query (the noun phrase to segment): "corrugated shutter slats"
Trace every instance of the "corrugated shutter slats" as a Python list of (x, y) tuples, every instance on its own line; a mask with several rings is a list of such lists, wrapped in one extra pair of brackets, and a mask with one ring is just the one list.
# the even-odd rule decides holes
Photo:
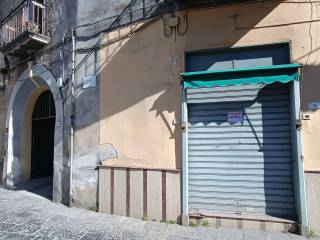
[[(188, 144), (189, 174), (189, 207), (191, 211), (215, 211), (219, 212), (267, 214), (280, 217), (294, 218), (294, 211), (291, 130), (289, 93), (288, 84), (275, 83), (271, 85), (250, 85), (191, 89), (187, 89), (188, 115)], [(227, 112), (244, 112), (243, 123), (230, 124), (227, 120)]]

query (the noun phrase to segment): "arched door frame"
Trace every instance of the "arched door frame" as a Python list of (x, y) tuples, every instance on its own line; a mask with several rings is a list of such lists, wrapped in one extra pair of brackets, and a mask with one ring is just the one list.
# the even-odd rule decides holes
[[(4, 160), (3, 181), (7, 188), (14, 188), (14, 186), (22, 181), (21, 168), (21, 147), (22, 141), (21, 137), (23, 129), (22, 126), (24, 113), (27, 105), (30, 98), (39, 88), (48, 89), (52, 92), (55, 103), (56, 115), (54, 141), (54, 162), (53, 185), (53, 201), (61, 203), (65, 192), (69, 192), (66, 188), (64, 191), (62, 180), (69, 176), (68, 175), (63, 163), (63, 114), (63, 106), (61, 94), (57, 85), (57, 81), (50, 71), (45, 66), (37, 64), (32, 66), (32, 68), (23, 72), (18, 79), (12, 92), (8, 108), (6, 125), (7, 131), (7, 141), (6, 156)], [(30, 69), (32, 72), (32, 79), (30, 79), (29, 74)]]

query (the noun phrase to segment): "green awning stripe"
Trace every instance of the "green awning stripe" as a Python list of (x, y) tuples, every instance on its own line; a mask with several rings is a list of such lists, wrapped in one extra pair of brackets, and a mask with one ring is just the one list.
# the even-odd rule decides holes
[(205, 87), (224, 86), (233, 85), (256, 84), (262, 83), (265, 84), (270, 84), (275, 82), (279, 82), (286, 83), (292, 81), (299, 81), (299, 68), (302, 65), (296, 64), (287, 64), (285, 65), (277, 65), (264, 67), (248, 68), (228, 70), (209, 71), (189, 72), (182, 73), (184, 88), (200, 88)]

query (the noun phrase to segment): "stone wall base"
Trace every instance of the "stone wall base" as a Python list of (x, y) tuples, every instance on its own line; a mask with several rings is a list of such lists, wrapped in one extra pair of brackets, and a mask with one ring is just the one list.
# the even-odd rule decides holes
[(300, 232), (299, 227), (297, 223), (293, 221), (277, 218), (266, 216), (247, 215), (241, 216), (243, 215), (229, 214), (219, 214), (205, 215), (207, 216), (196, 214), (190, 214), (189, 218), (189, 225), (196, 226), (211, 226), (219, 228), (220, 227), (242, 228), (249, 229), (255, 229), (265, 231), (281, 232), (292, 233), (296, 233)]
[(133, 168), (118, 166), (117, 167), (99, 166), (99, 211), (107, 213), (138, 218), (148, 220), (152, 220), (175, 223), (178, 222), (181, 213), (180, 206), (180, 171), (175, 169), (151, 169)]

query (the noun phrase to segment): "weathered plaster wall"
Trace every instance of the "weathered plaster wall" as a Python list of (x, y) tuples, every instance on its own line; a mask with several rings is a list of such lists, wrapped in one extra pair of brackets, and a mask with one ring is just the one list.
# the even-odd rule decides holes
[[(13, 86), (13, 84), (12, 83), (8, 83), (7, 89), (6, 91), (2, 90), (0, 90), (0, 185), (2, 185), (3, 168), (5, 151), (6, 147), (5, 141), (6, 137), (5, 125), (6, 119), (6, 111), (7, 107), (8, 99), (10, 96), (10, 90)], [(1, 21), (13, 10), (20, 4), (24, 1), (22, 0), (13, 0), (9, 1), (5, 0), (0, 0), (0, 21)], [(4, 55), (0, 52), (0, 68), (4, 68), (5, 67), (3, 59)], [(7, 81), (8, 76), (0, 75), (0, 80), (6, 79)]]
[[(116, 162), (123, 164), (129, 164), (152, 167), (173, 168), (179, 167), (181, 150), (179, 141), (180, 135), (179, 126), (173, 125), (173, 121), (180, 116), (179, 90), (180, 86), (179, 69), (183, 68), (182, 62), (175, 63), (175, 54), (179, 57), (182, 49), (178, 52), (174, 38), (167, 38), (163, 37), (162, 22), (158, 21), (144, 28), (138, 24), (110, 34), (106, 37), (106, 41), (114, 41), (112, 39), (125, 38), (104, 48), (101, 62), (104, 63), (101, 75), (101, 104), (100, 111), (101, 117), (100, 140), (102, 144), (111, 143), (115, 148), (119, 157)], [(130, 37), (126, 37), (131, 31), (137, 31)], [(176, 42), (181, 42), (179, 37)]]
[[(96, 49), (92, 49), (100, 44), (99, 40), (101, 36), (100, 31), (108, 31), (109, 28), (113, 28), (145, 17), (150, 17), (158, 8), (145, 10), (149, 12), (144, 16), (141, 8), (150, 6), (163, 1), (149, 0), (140, 1), (120, 0), (96, 0), (88, 2), (87, 0), (76, 0), (75, 25), (78, 26), (89, 23), (97, 23), (91, 26), (79, 27), (76, 31), (77, 39), (76, 48), (79, 50), (76, 55), (75, 108), (75, 116), (74, 120), (75, 126), (75, 154), (73, 164), (73, 204), (77, 206), (88, 207), (94, 206), (96, 202), (98, 173), (96, 168), (103, 159), (117, 157), (117, 153), (112, 145), (108, 143), (100, 143), (100, 74), (103, 65), (100, 61), (100, 51)], [(83, 77), (92, 75), (96, 75), (97, 79), (96, 88), (83, 89)]]
[[(63, 32), (71, 26), (75, 26), (75, 15), (69, 12), (75, 13), (77, 12), (76, 1), (50, 0), (46, 0), (48, 33), (51, 38), (48, 49), (40, 54), (38, 54), (32, 59), (32, 63), (45, 65), (54, 76), (54, 78), (60, 77), (62, 73), (62, 62), (59, 55), (62, 47), (58, 45), (62, 40)], [(2, 115), (3, 124), (0, 129), (4, 140), (0, 143), (3, 147), (3, 155), (6, 159), (8, 135), (7, 137), (6, 128), (5, 124), (7, 115), (7, 109), (12, 93), (12, 91), (19, 76), (26, 68), (26, 60), (10, 57), (9, 56), (10, 74), (7, 78), (8, 79), (6, 89), (1, 93), (0, 91), (0, 97), (3, 96), (4, 100), (3, 104), (0, 104), (0, 108), (3, 108)], [(54, 183), (57, 187), (54, 201), (58, 201), (64, 203), (68, 203), (69, 201), (68, 195), (69, 191), (69, 177), (68, 161), (69, 157), (68, 144), (69, 128), (65, 127), (64, 135), (65, 141), (58, 144), (64, 144), (63, 149), (64, 150), (63, 154), (56, 159), (59, 159), (54, 170), (58, 178), (56, 178)], [(28, 162), (31, 144), (24, 142), (21, 146), (21, 161), (23, 161), (22, 168), (17, 173), (21, 170), (23, 171), (23, 176), (21, 180), (28, 180), (29, 171)], [(2, 11), (8, 13), (19, 5), (18, 1), (3, 0)], [(66, 123), (66, 127), (70, 125), (70, 121), (66, 117), (66, 121), (62, 121), (62, 123)], [(69, 63), (70, 61), (68, 57), (71, 54), (68, 54), (65, 61)], [(67, 72), (70, 66), (66, 65), (66, 70)]]
[(6, 78), (6, 86), (4, 90), (0, 90), (0, 150), (1, 148), (0, 157), (0, 174), (1, 178), (0, 181), (0, 185), (4, 184), (3, 183), (2, 181), (3, 179), (3, 172), (5, 167), (5, 163), (7, 151), (7, 137), (8, 137), (6, 125), (7, 117), (7, 111), (12, 91), (16, 82), (16, 80), (19, 76), (19, 69), (8, 76), (4, 77)]
[[(73, 205), (88, 208), (96, 206), (98, 172), (97, 167), (102, 159), (109, 157), (116, 157), (113, 147), (108, 144), (100, 144), (99, 139), (99, 97), (100, 93), (99, 89), (100, 85), (99, 79), (100, 65), (99, 51), (89, 49), (86, 51), (77, 53), (76, 58), (75, 99), (75, 115), (74, 122), (75, 126), (74, 145), (73, 176)], [(102, 29), (107, 28), (115, 20), (116, 16), (127, 6), (130, 1), (126, 0), (119, 1), (111, 0), (106, 1), (100, 0), (91, 1), (77, 0), (77, 11), (75, 14), (75, 26), (96, 22), (101, 19), (111, 17), (110, 19), (96, 25), (77, 29), (77, 39), (76, 48), (89, 48), (94, 46), (99, 40), (101, 34), (94, 34)], [(83, 77), (97, 75), (97, 80), (96, 87), (92, 88), (83, 89)]]
[[(319, 148), (320, 144), (320, 125), (319, 127), (320, 119), (320, 110), (315, 111), (311, 111), (307, 110), (304, 112), (307, 112), (311, 114), (311, 120), (309, 120), (303, 121), (303, 157), (305, 164), (305, 170), (310, 171), (320, 171), (320, 152)], [(313, 89), (320, 89), (320, 85), (319, 82), (312, 86)], [(318, 97), (314, 96), (313, 101), (317, 101), (319, 102), (320, 97), (318, 91)], [(317, 77), (319, 73), (318, 72), (316, 76), (315, 74), (312, 78), (317, 78)]]
[(306, 183), (307, 203), (308, 209), (307, 207), (308, 215), (308, 220), (310, 224), (310, 228), (312, 233), (316, 235), (320, 236), (320, 207), (319, 203), (320, 195), (320, 177), (319, 173), (313, 172), (314, 173), (310, 172), (305, 174)]
[(0, 21), (1, 21), (5, 18), (18, 6), (24, 2), (24, 0), (9, 0), (11, 1), (4, 0), (0, 0)]
[[(163, 21), (159, 20), (136, 32), (127, 36), (127, 32), (140, 27), (136, 25), (109, 34), (105, 39), (106, 43), (120, 37), (125, 38), (102, 48), (101, 61), (104, 65), (101, 73), (100, 140), (102, 144), (109, 143), (113, 144), (120, 158), (107, 162), (114, 163), (139, 164), (150, 167), (156, 167), (179, 168), (181, 159), (180, 150), (180, 129), (173, 124), (173, 120), (179, 119), (180, 109), (179, 72), (184, 70), (184, 51), (228, 47), (234, 47), (290, 41), (292, 45), (292, 61), (305, 65), (302, 94), (302, 102), (303, 110), (307, 112), (307, 106), (310, 101), (320, 100), (320, 96), (316, 91), (318, 84), (315, 76), (319, 75), (318, 47), (313, 39), (319, 38), (316, 28), (319, 20), (315, 14), (316, 4), (312, 4), (302, 1), (293, 2), (272, 1), (268, 2), (188, 12), (188, 32), (180, 37), (178, 33), (166, 38), (163, 33)], [(320, 153), (320, 148), (314, 148), (312, 142), (319, 142), (320, 127), (318, 126), (320, 111), (312, 113), (311, 120), (303, 122), (304, 147), (303, 151), (306, 169), (319, 169), (320, 163), (318, 157)]]
[[(111, 145), (107, 144), (100, 144), (99, 137), (99, 75), (100, 69), (99, 56), (99, 52), (94, 50), (89, 50), (82, 53), (78, 52), (76, 58), (76, 73), (75, 90), (76, 88), (74, 121), (75, 123), (75, 154), (73, 164), (74, 169), (73, 174), (73, 201), (74, 205), (85, 207), (91, 207), (96, 205), (97, 182), (97, 172), (96, 167), (101, 159), (108, 157), (117, 157), (116, 153)], [(51, 38), (48, 49), (35, 57), (34, 63), (43, 64), (48, 67), (56, 78), (61, 77), (64, 69), (66, 79), (70, 83), (71, 65), (71, 44), (70, 39), (65, 41), (64, 68), (62, 65), (61, 53), (63, 48), (61, 42), (65, 31), (71, 29), (72, 27), (94, 22), (105, 19), (98, 24), (77, 29), (77, 48), (87, 48), (94, 47), (100, 36), (98, 32), (111, 26), (115, 27), (118, 24), (123, 24), (141, 17), (142, 13), (141, 7), (152, 5), (159, 1), (152, 0), (138, 1), (134, 4), (130, 6), (130, 12), (126, 12), (120, 19), (119, 14), (132, 2), (129, 0), (97, 0), (88, 2), (84, 0), (71, 1), (61, 0), (46, 0), (48, 32)], [(65, 102), (64, 107), (65, 117), (63, 123), (64, 130), (63, 163), (63, 167), (62, 172), (59, 172), (62, 178), (57, 179), (58, 183), (63, 186), (64, 193), (68, 193), (69, 178), (70, 128), (71, 121), (70, 102), (70, 84), (63, 90)], [(26, 67), (26, 63), (22, 60), (10, 58), (11, 75), (6, 90), (0, 94), (1, 126), (1, 136), (5, 137), (0, 146), (6, 149), (5, 144), (6, 140), (5, 131), (6, 110), (14, 84), (19, 75)], [(1, 0), (0, 17), (6, 16), (24, 0)], [(98, 75), (96, 88), (88, 89), (82, 89), (82, 81), (84, 76), (94, 75)], [(23, 155), (28, 155), (28, 146), (23, 146)], [(62, 200), (66, 203), (69, 202), (68, 196), (64, 195)], [(136, 11), (131, 20), (129, 16), (132, 11)], [(24, 172), (27, 172), (28, 167), (24, 167)], [(20, 62), (19, 66), (16, 64)], [(0, 161), (1, 168), (2, 161)]]

